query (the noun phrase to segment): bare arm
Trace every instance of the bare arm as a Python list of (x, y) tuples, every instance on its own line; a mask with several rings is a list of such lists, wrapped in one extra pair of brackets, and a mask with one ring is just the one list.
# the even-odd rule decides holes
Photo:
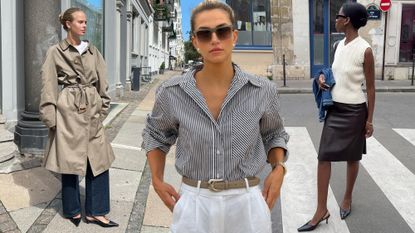
[(372, 126), (375, 101), (375, 80), (374, 63), (374, 59), (373, 54), (371, 48), (367, 48), (364, 54), (364, 63), (363, 65), (366, 82), (367, 100), (368, 109), (368, 113), (366, 125), (366, 137), (368, 137), (372, 136), (373, 132), (373, 124)]
[(166, 153), (159, 149), (155, 149), (147, 152), (147, 157), (151, 172), (153, 186), (156, 192), (167, 207), (172, 211), (173, 211), (174, 206), (179, 199), (179, 195), (176, 191), (174, 187), (169, 184), (164, 182), (164, 171), (166, 159)]
[[(280, 195), (280, 190), (283, 182), (284, 174), (284, 169), (282, 166), (278, 166), (273, 170), (272, 170), (265, 180), (264, 183), (263, 195), (267, 203), (269, 208), (272, 209)], [(268, 161), (272, 164), (276, 164), (281, 161), (284, 161), (285, 157), (285, 151), (283, 148), (277, 147), (271, 149), (268, 154)]]

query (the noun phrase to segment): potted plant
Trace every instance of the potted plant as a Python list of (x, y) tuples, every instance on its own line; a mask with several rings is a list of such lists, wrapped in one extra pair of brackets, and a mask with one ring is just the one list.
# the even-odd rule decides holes
[(159, 74), (163, 74), (164, 72), (165, 66), (165, 62), (162, 62), (159, 69)]

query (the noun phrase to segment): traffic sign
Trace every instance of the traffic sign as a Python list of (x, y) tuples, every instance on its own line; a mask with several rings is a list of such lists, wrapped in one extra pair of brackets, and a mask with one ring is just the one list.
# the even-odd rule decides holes
[(381, 0), (380, 3), (380, 9), (384, 12), (386, 12), (390, 9), (391, 5), (391, 0)]

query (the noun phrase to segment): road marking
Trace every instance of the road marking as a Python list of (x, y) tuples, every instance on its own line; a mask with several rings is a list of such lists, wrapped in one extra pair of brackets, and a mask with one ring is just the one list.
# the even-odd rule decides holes
[(404, 138), (413, 145), (415, 146), (415, 129), (405, 129), (400, 128), (396, 129), (392, 129)]
[(363, 156), (361, 162), (364, 167), (395, 208), (407, 223), (411, 229), (415, 232), (415, 175), (397, 159), (383, 146), (374, 138), (372, 137), (367, 140), (367, 147), (368, 154)]
[(114, 143), (111, 143), (112, 147), (123, 149), (127, 149), (141, 151), (142, 149), (143, 148), (131, 146)]
[[(284, 180), (281, 192), (281, 201), (283, 232), (297, 232), (297, 228), (311, 219), (315, 211), (317, 200), (316, 191), (317, 193), (317, 173), (317, 154), (309, 134), (305, 127), (285, 127), (290, 136), (288, 146), (290, 153), (290, 157), (286, 163), (288, 172)], [(318, 232), (337, 233), (350, 233), (345, 221), (340, 220), (338, 205), (331, 188), (329, 186), (328, 199), (328, 208), (331, 215), (329, 219), (329, 224), (320, 223)]]

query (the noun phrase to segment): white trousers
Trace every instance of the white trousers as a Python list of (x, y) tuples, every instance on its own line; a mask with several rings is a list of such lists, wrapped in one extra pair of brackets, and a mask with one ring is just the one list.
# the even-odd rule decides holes
[(270, 211), (263, 197), (259, 186), (238, 189), (234, 189), (217, 192), (213, 192), (207, 189), (196, 188), (182, 183), (180, 191), (180, 199), (176, 204), (173, 211), (173, 222), (171, 228), (171, 233), (271, 233), (271, 216)]

